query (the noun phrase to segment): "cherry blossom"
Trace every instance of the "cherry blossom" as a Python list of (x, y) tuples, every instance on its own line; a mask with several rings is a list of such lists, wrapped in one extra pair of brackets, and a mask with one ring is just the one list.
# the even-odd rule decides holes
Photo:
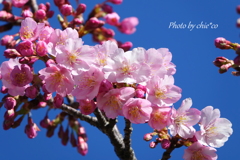
[(226, 141), (227, 141), (229, 136), (231, 135), (233, 131), (231, 127), (232, 127), (232, 125), (230, 121), (228, 119), (224, 118), (220, 118), (220, 113), (219, 109), (213, 109), (213, 107), (212, 106), (208, 106), (201, 110), (201, 119), (199, 123), (200, 127), (200, 131), (197, 132), (196, 135), (195, 135), (199, 142), (205, 145), (209, 145), (209, 146), (218, 148), (223, 146)]
[(194, 108), (189, 108), (192, 106), (192, 102), (191, 98), (184, 99), (181, 105), (177, 111), (173, 106), (172, 110), (172, 114), (170, 119), (171, 119), (169, 127), (171, 135), (176, 136), (177, 134), (182, 137), (185, 138), (191, 138), (193, 137), (195, 133), (195, 128), (194, 130), (193, 125), (197, 124), (201, 117), (200, 118), (201, 113), (198, 109)]

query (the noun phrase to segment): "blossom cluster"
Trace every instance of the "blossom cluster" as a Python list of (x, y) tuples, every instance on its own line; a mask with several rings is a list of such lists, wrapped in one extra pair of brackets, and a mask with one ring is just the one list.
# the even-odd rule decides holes
[[(231, 122), (224, 118), (220, 118), (220, 113), (218, 109), (213, 110), (211, 106), (206, 107), (201, 111), (195, 108), (190, 108), (193, 102), (190, 98), (183, 100), (181, 107), (177, 110), (171, 106), (180, 99), (182, 90), (178, 86), (174, 85), (174, 75), (176, 71), (175, 65), (171, 61), (172, 55), (167, 48), (152, 49), (135, 48), (131, 51), (125, 51), (119, 47), (115, 41), (107, 41), (95, 46), (84, 45), (82, 39), (78, 37), (78, 32), (70, 27), (64, 30), (54, 29), (42, 23), (37, 23), (31, 18), (27, 18), (22, 21), (19, 36), (22, 41), (17, 45), (16, 49), (7, 49), (4, 54), (9, 60), (2, 63), (0, 70), (2, 82), (6, 92), (10, 95), (5, 100), (6, 115), (5, 122), (12, 122), (9, 121), (14, 113), (14, 107), (16, 104), (14, 97), (19, 96), (25, 96), (31, 99), (36, 98), (40, 92), (44, 93), (43, 101), (47, 102), (54, 92), (57, 94), (54, 98), (54, 107), (59, 108), (63, 103), (65, 97), (70, 95), (74, 96), (79, 103), (79, 108), (82, 113), (87, 115), (92, 113), (98, 107), (107, 117), (113, 119), (119, 116), (123, 116), (131, 122), (136, 124), (147, 123), (154, 129), (159, 130), (169, 129), (172, 136), (178, 136), (184, 139), (196, 138), (194, 142), (185, 152), (184, 159), (188, 159), (192, 156), (207, 157), (210, 159), (216, 159), (215, 149), (210, 147), (222, 147), (232, 133)], [(30, 138), (34, 138), (38, 129), (30, 117), (30, 119), (25, 131)], [(35, 73), (33, 66), (38, 59), (45, 62), (46, 67)], [(196, 132), (193, 126), (199, 122), (201, 130)], [(12, 127), (12, 123), (4, 123), (6, 128)], [(80, 144), (85, 141), (79, 141)]]

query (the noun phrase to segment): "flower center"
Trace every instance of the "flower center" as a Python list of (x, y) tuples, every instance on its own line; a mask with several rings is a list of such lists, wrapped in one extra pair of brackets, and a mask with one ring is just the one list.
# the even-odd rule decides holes
[(129, 114), (134, 118), (138, 118), (140, 115), (139, 111), (140, 111), (138, 107), (136, 106), (132, 107), (130, 107), (128, 111)]
[(32, 38), (34, 35), (33, 31), (27, 26), (23, 28), (23, 37), (26, 39)]

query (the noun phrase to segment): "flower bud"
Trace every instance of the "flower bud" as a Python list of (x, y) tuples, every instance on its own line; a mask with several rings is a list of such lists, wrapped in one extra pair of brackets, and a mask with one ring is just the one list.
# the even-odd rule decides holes
[(108, 2), (110, 2), (114, 4), (118, 4), (117, 5), (121, 4), (123, 0), (108, 0)]
[(12, 0), (12, 5), (15, 7), (20, 8), (24, 6), (29, 0)]
[(14, 110), (15, 109), (9, 109), (11, 110), (7, 110), (4, 115), (4, 119), (7, 120), (14, 118), (15, 113)]
[(14, 120), (12, 119), (8, 119), (10, 120), (4, 120), (3, 123), (3, 129), (6, 130), (10, 129), (14, 123)]
[(1, 89), (1, 93), (5, 94), (8, 93), (8, 88), (7, 88), (4, 86), (2, 86)]
[(46, 136), (50, 138), (51, 137), (54, 135), (54, 132), (56, 128), (56, 126), (49, 126), (47, 129)]
[(36, 137), (37, 135), (37, 131), (41, 131), (40, 130), (36, 124), (34, 123), (33, 122), (32, 118), (30, 117), (28, 117), (28, 123), (25, 128), (25, 133), (27, 134), (28, 138), (32, 139)]
[(55, 11), (51, 10), (47, 12), (46, 15), (48, 18), (52, 18), (54, 14), (54, 12)]
[(37, 55), (41, 57), (47, 55), (47, 44), (43, 41), (38, 41), (36, 45), (36, 49)]
[(62, 4), (60, 11), (62, 14), (62, 15), (66, 16), (70, 16), (72, 14), (72, 10), (73, 10), (72, 6), (68, 4), (64, 4), (63, 6)]
[(84, 156), (87, 154), (88, 150), (88, 145), (87, 144), (82, 137), (78, 137), (78, 141), (77, 148), (79, 153)]
[(120, 17), (119, 16), (116, 12), (112, 12), (114, 13), (110, 13), (103, 17), (106, 19), (106, 23), (107, 23), (114, 26), (118, 26)]
[(239, 54), (236, 58), (235, 56), (234, 63), (234, 64), (239, 66), (240, 64), (240, 56)]
[(216, 47), (220, 49), (231, 49), (231, 45), (230, 47), (231, 42), (226, 40), (226, 39), (222, 37), (219, 37), (215, 39), (215, 43), (214, 41)]
[(38, 103), (38, 107), (43, 108), (47, 106), (47, 102), (41, 101)]
[(144, 135), (143, 139), (146, 141), (150, 141), (152, 138), (152, 134), (150, 133), (148, 133)]
[(55, 108), (60, 108), (62, 106), (64, 98), (63, 100), (63, 97), (61, 95), (57, 94), (54, 98), (54, 104)]
[(73, 131), (70, 136), (70, 140), (72, 147), (77, 147), (77, 141), (75, 137)]
[(61, 140), (64, 134), (64, 130), (62, 125), (60, 125), (58, 133), (58, 136)]
[(35, 14), (36, 19), (41, 20), (45, 18), (46, 16), (46, 11), (42, 9), (40, 9), (36, 11)]
[(106, 79), (104, 79), (101, 83), (99, 90), (99, 93), (103, 92), (107, 92), (112, 89), (113, 89), (113, 86), (111, 82)]
[(102, 21), (96, 18), (97, 17), (93, 17), (91, 18), (87, 21), (85, 26), (85, 30), (94, 30), (94, 29), (102, 27), (104, 25), (104, 21)]
[(25, 91), (25, 95), (30, 98), (32, 99), (36, 98), (39, 92), (37, 88), (33, 86), (29, 86), (31, 87), (27, 87)]
[(135, 28), (138, 24), (139, 23), (138, 18), (134, 17), (128, 17), (130, 18), (125, 18), (120, 24), (118, 27), (118, 30), (123, 33), (126, 34), (133, 34), (136, 30), (136, 28)]
[(161, 143), (161, 147), (164, 149), (168, 149), (170, 147), (171, 143), (168, 139), (163, 139)]
[(46, 115), (43, 120), (40, 121), (40, 126), (43, 128), (48, 128), (50, 125), (50, 120), (47, 115)]
[(59, 7), (61, 7), (64, 3), (65, 5), (65, 0), (54, 0), (54, 4)]
[(17, 102), (16, 101), (13, 97), (7, 97), (5, 100), (4, 107), (8, 110), (14, 109), (14, 107), (15, 107)]
[(52, 98), (52, 94), (50, 92), (49, 94), (45, 93), (44, 93), (43, 97), (44, 101), (47, 101), (51, 99)]
[(1, 41), (1, 45), (4, 46), (8, 45), (14, 38), (12, 35), (6, 35), (2, 37)]
[(103, 11), (107, 13), (112, 13), (113, 11), (112, 6), (111, 6), (107, 4), (104, 4), (101, 6)]
[(213, 61), (213, 63), (216, 67), (220, 67), (224, 64), (228, 63), (229, 61), (227, 58), (223, 57), (218, 57), (214, 60), (216, 61)]
[(156, 146), (156, 144), (153, 140), (151, 143), (150, 141), (149, 147), (151, 148), (155, 148)]
[(76, 10), (76, 14), (79, 15), (85, 12), (86, 9), (86, 5), (82, 3), (80, 4), (79, 4)]
[(69, 140), (69, 134), (68, 136), (69, 132), (68, 126), (63, 134), (63, 135), (61, 139), (61, 143), (65, 146), (66, 146)]
[(131, 42), (119, 43), (118, 41), (118, 47), (123, 49), (125, 52), (130, 50), (133, 45)]
[(43, 9), (41, 10), (47, 11), (47, 8), (45, 4), (41, 3), (40, 5), (39, 3), (38, 9)]
[(23, 18), (32, 17), (33, 17), (33, 13), (30, 11), (32, 10), (26, 9), (22, 11), (21, 15)]
[(4, 52), (4, 56), (7, 58), (12, 58), (21, 57), (21, 54), (15, 49), (6, 49)]

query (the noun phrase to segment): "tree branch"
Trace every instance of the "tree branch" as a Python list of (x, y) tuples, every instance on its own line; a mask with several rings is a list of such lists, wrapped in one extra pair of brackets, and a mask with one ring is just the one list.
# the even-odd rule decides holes
[(38, 9), (37, 0), (31, 0), (28, 2), (31, 8), (33, 13), (35, 13)]
[(82, 114), (81, 112), (71, 107), (66, 105), (67, 104), (62, 104), (61, 108), (59, 109), (61, 109), (69, 114), (82, 120), (87, 122), (91, 125), (96, 127), (98, 124), (97, 118), (96, 117), (92, 117), (87, 115)]

